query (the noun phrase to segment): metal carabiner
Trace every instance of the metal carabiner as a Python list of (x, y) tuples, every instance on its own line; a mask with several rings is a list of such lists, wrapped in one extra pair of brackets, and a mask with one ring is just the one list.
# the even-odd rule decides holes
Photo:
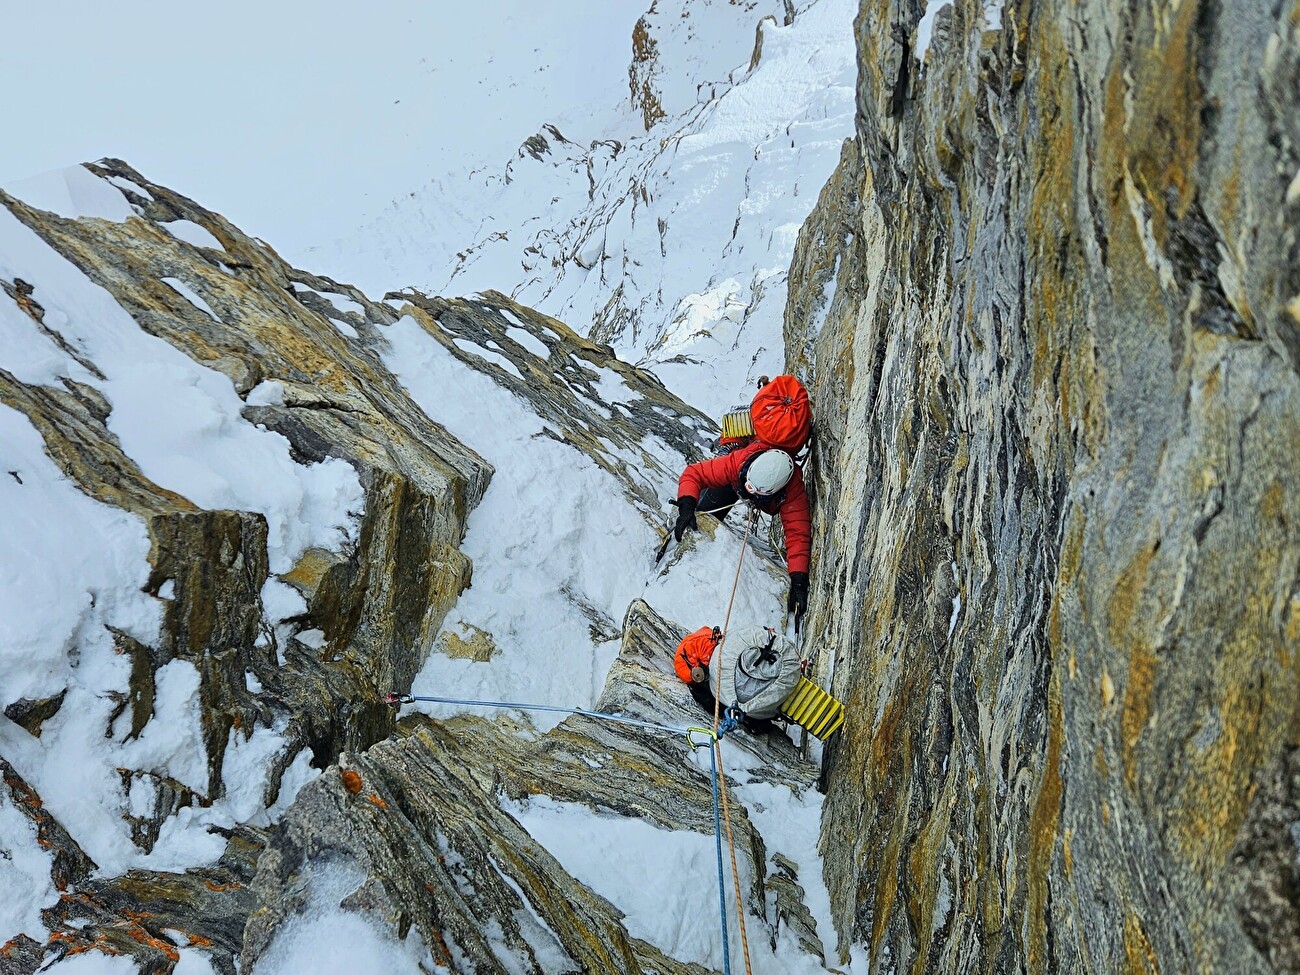
[[(710, 745), (718, 738), (710, 728), (699, 726), (691, 726), (686, 728), (686, 735), (688, 743), (693, 750)], [(708, 736), (708, 741), (696, 741), (692, 734), (696, 732)]]

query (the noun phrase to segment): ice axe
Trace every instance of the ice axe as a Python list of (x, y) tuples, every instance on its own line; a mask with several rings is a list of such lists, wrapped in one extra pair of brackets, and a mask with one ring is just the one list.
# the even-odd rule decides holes
[[(657, 566), (662, 559), (665, 553), (667, 548), (673, 539), (673, 526), (670, 522), (665, 538), (655, 554), (653, 565)], [(674, 499), (669, 501), (669, 504), (675, 507), (679, 503)]]
[[(674, 524), (670, 522), (666, 536), (655, 554), (653, 565), (657, 565), (662, 559), (667, 548), (674, 538)], [(734, 503), (728, 503), (718, 507), (702, 511), (696, 510), (696, 514), (718, 515), (731, 509)], [(679, 506), (679, 499), (671, 499), (668, 503), (673, 506)], [(725, 513), (720, 516), (725, 518)]]
[[(803, 613), (796, 608), (792, 615), (788, 609), (783, 617), (782, 626), (783, 632), (793, 621), (793, 630), (796, 642), (797, 644), (801, 629), (801, 624)], [(790, 619), (793, 615), (793, 620)]]

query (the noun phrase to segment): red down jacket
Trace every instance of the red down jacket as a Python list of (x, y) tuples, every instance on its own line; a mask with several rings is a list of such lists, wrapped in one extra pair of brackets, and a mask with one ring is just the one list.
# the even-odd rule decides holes
[(730, 488), (768, 514), (779, 513), (784, 531), (788, 569), (790, 573), (809, 573), (811, 546), (811, 532), (809, 506), (800, 468), (796, 463), (790, 482), (774, 502), (749, 495), (743, 489), (741, 471), (747, 461), (757, 454), (772, 448), (761, 440), (719, 457), (687, 466), (679, 479), (678, 497), (691, 497), (697, 500), (704, 488)]

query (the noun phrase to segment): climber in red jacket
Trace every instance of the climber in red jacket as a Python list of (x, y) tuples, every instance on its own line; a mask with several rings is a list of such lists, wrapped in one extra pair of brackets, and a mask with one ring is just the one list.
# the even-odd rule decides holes
[(722, 507), (721, 518), (741, 498), (768, 514), (779, 514), (783, 525), (790, 582), (787, 610), (794, 615), (796, 624), (807, 608), (808, 581), (811, 547), (811, 532), (809, 506), (801, 472), (788, 452), (756, 442), (717, 458), (686, 466), (679, 480), (677, 505), (678, 513), (673, 533), (679, 542), (686, 531), (698, 529), (695, 515), (702, 492), (707, 489), (708, 509)]

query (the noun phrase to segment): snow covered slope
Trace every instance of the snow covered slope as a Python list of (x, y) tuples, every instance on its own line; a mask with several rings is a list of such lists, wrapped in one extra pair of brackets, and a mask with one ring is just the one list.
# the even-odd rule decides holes
[[(659, 539), (657, 502), (675, 493), (675, 474), (696, 449), (647, 436), (640, 444), (615, 443), (601, 425), (631, 415), (646, 394), (632, 391), (623, 368), (599, 364), (585, 380), (597, 420), (570, 427), (547, 419), (510, 385), (541, 370), (575, 370), (534, 321), (526, 329), (495, 299), (481, 309), (500, 319), (497, 341), (442, 337), (398, 296), (384, 308), (329, 280), (284, 270), (245, 237), (234, 247), (229, 226), (188, 209), (160, 188), (115, 170), (98, 179), (79, 167), (12, 188), (33, 207), (101, 219), (84, 234), (118, 248), (130, 235), (114, 228), (142, 213), (158, 223), (150, 238), (148, 302), (125, 300), (115, 272), (88, 276), (76, 229), (61, 257), (5, 211), (0, 266), (8, 297), (0, 301), (0, 363), (30, 395), (81, 397), (84, 412), (101, 416), (142, 479), (174, 494), (176, 509), (237, 509), (268, 532), (255, 616), (269, 635), (239, 673), (241, 702), (282, 693), (270, 685), (290, 654), (345, 668), (359, 663), (321, 608), (343, 586), (361, 585), (343, 569), (373, 542), (386, 482), (369, 467), (383, 449), (377, 438), (339, 453), (320, 446), (300, 419), (349, 426), (368, 411), (363, 383), (337, 382), (330, 355), (368, 382), (390, 371), (427, 414), (496, 469), (490, 485), (456, 489), (456, 503), (436, 505), (437, 519), (470, 509), (462, 550), (474, 563), (473, 581), (440, 629), (406, 628), (408, 659), (362, 661), (394, 684), (432, 650), (413, 690), (589, 707), (605, 689), (624, 610), (638, 597), (685, 626), (722, 622), (741, 541), (726, 529), (685, 546), (658, 572), (647, 557)], [(360, 232), (307, 258), (316, 266), (375, 288), (410, 286), (451, 293), (501, 288), (657, 369), (669, 387), (715, 417), (760, 373), (780, 372), (785, 276), (797, 231), (851, 128), (853, 55), (849, 0), (742, 4), (685, 0), (658, 4), (634, 30), (633, 98), (624, 81), (571, 110), (560, 104), (509, 165), (456, 174), (407, 197)], [(339, 747), (364, 748), (384, 727), (360, 705), (354, 737), (246, 710), (246, 733), (213, 732), (202, 656), (157, 665), (149, 720), (125, 706), (140, 648), (153, 646), (182, 585), (151, 571), (146, 521), (80, 492), (48, 457), (50, 437), (10, 405), (4, 408), (8, 536), (25, 540), (0, 561), (10, 613), (2, 666), (28, 706), (23, 721), (0, 722), (0, 749), (90, 856), (72, 879), (110, 885), (128, 867), (176, 870), (213, 862), (226, 840), (208, 829), (270, 824)], [(608, 838), (563, 854), (564, 866), (634, 919), (627, 928), (680, 960), (718, 962), (711, 921), (685, 899), (666, 914), (642, 886), (604, 883), (602, 849), (628, 843), (638, 827), (557, 804), (513, 807), (544, 836), (570, 825)], [(813, 861), (817, 796), (766, 781), (753, 761), (728, 766), (769, 847), (804, 865), (801, 880), (826, 932), (827, 905)], [(0, 867), (20, 891), (0, 932), (40, 933), (39, 909), (53, 902), (57, 873), (38, 828), (4, 797), (0, 816), (14, 852)], [(301, 362), (270, 373), (228, 348), (180, 354), (174, 332), (275, 322), (289, 308), (293, 322), (311, 323)], [(784, 575), (755, 555), (743, 568), (733, 624), (780, 623)], [(820, 963), (775, 928), (755, 971), (819, 970)], [(238, 315), (249, 270), (282, 280), (273, 302)], [(432, 595), (455, 598), (456, 552), (429, 557), (448, 578)], [(400, 633), (370, 629), (363, 611), (360, 645), (398, 647)], [(711, 877), (682, 878), (692, 895), (710, 889)], [(699, 861), (683, 839), (681, 871)], [(652, 863), (652, 833), (634, 842)], [(574, 446), (605, 438), (598, 457)], [(213, 782), (213, 747), (226, 752)]]
[[(8, 371), (0, 413), (5, 470), (0, 531), (9, 542), (0, 566), (0, 656), (6, 704), (60, 697), (61, 707), (31, 735), (0, 721), (0, 750), (38, 790), (53, 813), (75, 830), (84, 851), (103, 870), (114, 874), (139, 863), (182, 865), (199, 857), (204, 825), (246, 819), (259, 811), (260, 789), (244, 795), (236, 785), (260, 782), (284, 738), (271, 728), (229, 744), (230, 790), (213, 808), (183, 808), (156, 843), (133, 843), (130, 817), (148, 820), (160, 789), (209, 795), (209, 759), (198, 716), (199, 675), (191, 661), (175, 659), (160, 667), (152, 704), (155, 723), (134, 728), (122, 696), (133, 668), (125, 643), (156, 646), (175, 584), (150, 581), (150, 539), (140, 514), (97, 501), (48, 455), (54, 430), (38, 430), (21, 409), (24, 397), (57, 396), (67, 390), (102, 402), (111, 435), (149, 481), (176, 496), (176, 506), (238, 509), (259, 514), (268, 524), (267, 553), (276, 572), (286, 572), (309, 547), (332, 549), (355, 543), (362, 492), (353, 468), (335, 458), (306, 466), (292, 459), (287, 440), (242, 418), (243, 403), (228, 379), (142, 329), (122, 306), (5, 209), (0, 207), (0, 278), (11, 297), (0, 299), (0, 368)], [(116, 221), (135, 215), (120, 189), (75, 166), (29, 187), (28, 199), (66, 215)]]
[(850, 0), (818, 0), (798, 6), (788, 27), (787, 4), (769, 0), (739, 7), (719, 0), (670, 0), (640, 21), (634, 79), (647, 79), (664, 114), (646, 133), (641, 102), (623, 91), (605, 93), (616, 105), (563, 106), (519, 135), (514, 159), (435, 181), (348, 238), (310, 252), (312, 264), (356, 281), (369, 291), (413, 284), (433, 293), (461, 294), (493, 287), (615, 347), (623, 358), (651, 366), (675, 392), (714, 416), (740, 399), (758, 376), (783, 371), (781, 328), (787, 274), (799, 227), (839, 158), (841, 142), (852, 133), (855, 60), (851, 23), (858, 5)]
[[(311, 299), (365, 329), (363, 316), (339, 312), (307, 283), (328, 287), (321, 279), (294, 274), (270, 251), (217, 216), (120, 165), (70, 168), (21, 187), (30, 204), (0, 193), (0, 529), (9, 543), (0, 552), (0, 757), (3, 761), (1, 882), (7, 891), (3, 934), (42, 932), (39, 910), (66, 901), (57, 892), (115, 879), (129, 870), (173, 871), (216, 860), (236, 825), (268, 826), (339, 749), (385, 735), (391, 720), (378, 700), (341, 719), (322, 700), (345, 699), (361, 673), (367, 682), (410, 680), (412, 634), (435, 631), (469, 568), (456, 549), (464, 512), (480, 498), (491, 468), (413, 406), (391, 375)], [(342, 610), (342, 628), (321, 609), (325, 601)], [(337, 666), (345, 650), (365, 663)]]
[[(69, 171), (28, 194), (80, 220), (1, 197), (6, 456), (12, 460), (5, 518), (27, 548), (6, 550), (5, 721), (0, 723), (8, 854), (1, 869), (11, 890), (5, 933), (23, 932), (12, 948), (38, 961), (70, 950), (116, 951), (125, 928), (146, 962), (177, 953), (165, 931), (185, 931), (188, 943), (217, 942), (214, 961), (245, 946), (237, 922), (284, 896), (269, 859), (284, 835), (271, 828), (318, 769), (361, 753), (393, 727), (375, 687), (408, 688), (415, 666), (430, 653), (413, 689), (561, 706), (601, 706), (681, 725), (701, 719), (671, 672), (670, 624), (607, 680), (627, 606), (640, 598), (687, 625), (723, 621), (735, 564), (746, 549), (733, 533), (703, 524), (706, 531), (653, 568), (648, 556), (659, 540), (659, 499), (669, 493), (709, 420), (690, 411), (648, 375), (559, 324), (493, 293), (466, 302), (397, 295), (376, 305), (354, 290), (293, 270), (224, 221), (115, 162)], [(708, 832), (707, 777), (675, 734), (665, 754), (694, 798), (688, 827), (681, 812), (650, 830), (618, 820), (645, 807), (671, 770), (637, 764), (635, 737), (586, 745), (564, 805), (539, 807), (543, 837), (567, 820), (666, 868), (658, 830)], [(809, 820), (818, 808), (814, 766), (791, 774), (748, 749), (728, 748), (736, 799), (759, 796), (755, 814), (773, 831), (747, 844), (743, 882), (753, 890), (751, 924), (769, 932), (755, 971), (816, 970), (821, 951), (814, 936), (791, 939), (769, 915), (768, 852), (804, 866), (805, 889), (817, 890)], [(680, 900), (676, 916), (650, 908), (643, 886), (610, 886), (593, 859), (565, 853), (576, 881), (588, 883), (627, 915), (639, 956), (678, 959), (653, 970), (718, 959), (717, 919)], [(450, 565), (450, 582), (466, 578), (464, 559), (438, 534), (420, 550), (419, 512), (471, 509), (481, 494), (462, 548), (474, 560), (475, 582), (434, 637), (443, 608), (417, 590), (409, 568)], [(783, 572), (760, 552), (746, 552), (731, 624), (781, 623)], [(255, 864), (266, 883), (209, 917), (204, 893), (247, 884)], [(549, 753), (539, 720), (523, 740), (539, 741), (532, 760), (514, 763), (525, 782)], [(697, 872), (699, 839), (674, 836), (683, 858), (675, 870)], [(141, 894), (141, 877), (175, 891), (165, 906)], [(705, 878), (659, 874), (662, 889), (696, 888)], [(450, 495), (419, 494), (464, 469)], [(529, 788), (505, 808), (528, 821)], [(635, 664), (646, 691), (624, 701)], [(470, 436), (479, 450), (440, 454)], [(617, 785), (595, 777), (605, 755)], [(321, 863), (323, 897), (338, 877)], [(381, 356), (403, 381), (410, 400), (382, 367)], [(611, 813), (593, 790), (621, 797)]]

